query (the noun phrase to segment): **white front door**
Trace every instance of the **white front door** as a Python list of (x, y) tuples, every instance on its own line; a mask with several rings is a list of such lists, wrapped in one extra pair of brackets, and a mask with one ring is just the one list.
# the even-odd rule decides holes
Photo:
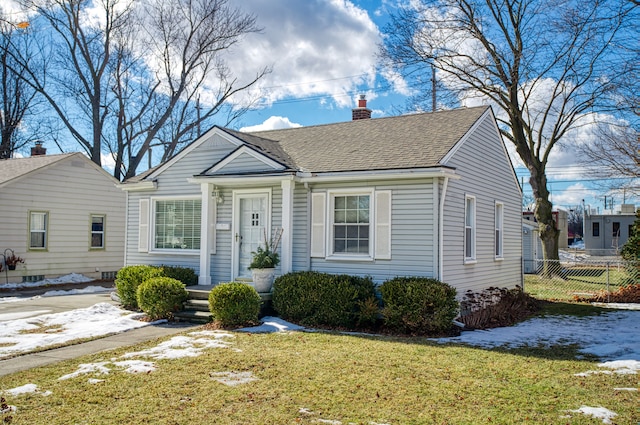
[(238, 193), (235, 198), (235, 202), (234, 227), (235, 231), (234, 240), (234, 278), (251, 278), (251, 272), (248, 268), (252, 259), (252, 254), (264, 240), (266, 231), (268, 237), (270, 227), (269, 206), (269, 193)]

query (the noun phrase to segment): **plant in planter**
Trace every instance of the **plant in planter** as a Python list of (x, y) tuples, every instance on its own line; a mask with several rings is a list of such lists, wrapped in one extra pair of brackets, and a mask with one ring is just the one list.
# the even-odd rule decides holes
[(277, 252), (278, 246), (281, 239), (283, 230), (277, 227), (274, 231), (270, 239), (267, 237), (266, 228), (264, 232), (264, 246), (259, 246), (252, 254), (252, 261), (249, 268), (252, 272), (253, 285), (257, 292), (262, 293), (270, 292), (272, 287), (275, 276), (275, 268), (280, 262), (279, 254)]
[(17, 256), (12, 252), (11, 254), (5, 257), (5, 263), (8, 269), (11, 270), (15, 270), (18, 263), (24, 263), (24, 259), (18, 256)]

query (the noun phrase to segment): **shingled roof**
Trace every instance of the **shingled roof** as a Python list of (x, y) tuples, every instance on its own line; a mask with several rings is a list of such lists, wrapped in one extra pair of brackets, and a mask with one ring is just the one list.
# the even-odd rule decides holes
[(443, 158), (469, 130), (480, 117), (487, 111), (488, 107), (475, 107), (430, 113), (424, 113), (392, 117), (351, 121), (341, 123), (248, 133), (225, 130), (244, 141), (248, 145), (291, 168), (312, 172), (332, 172), (440, 167)]
[(19, 178), (30, 173), (51, 165), (77, 154), (78, 153), (71, 153), (67, 154), (47, 155), (41, 155), (23, 158), (17, 158), (0, 160), (0, 185)]

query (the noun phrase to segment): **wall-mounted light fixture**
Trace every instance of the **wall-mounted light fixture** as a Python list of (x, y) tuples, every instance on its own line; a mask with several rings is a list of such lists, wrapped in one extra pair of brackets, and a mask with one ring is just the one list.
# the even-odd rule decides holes
[(218, 189), (214, 187), (214, 189), (212, 192), (212, 197), (215, 199), (217, 204), (222, 204), (224, 201), (224, 197), (221, 190)]

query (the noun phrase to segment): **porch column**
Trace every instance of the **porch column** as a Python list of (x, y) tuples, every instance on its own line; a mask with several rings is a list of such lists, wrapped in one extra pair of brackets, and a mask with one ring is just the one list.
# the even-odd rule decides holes
[(293, 252), (293, 210), (294, 188), (295, 184), (293, 180), (290, 179), (281, 181), (282, 193), (282, 225), (283, 231), (281, 243), (281, 273), (284, 274), (292, 271)]
[(198, 285), (211, 285), (211, 243), (212, 239), (211, 235), (215, 219), (215, 201), (212, 195), (213, 186), (204, 182), (201, 186), (201, 228), (199, 272)]

